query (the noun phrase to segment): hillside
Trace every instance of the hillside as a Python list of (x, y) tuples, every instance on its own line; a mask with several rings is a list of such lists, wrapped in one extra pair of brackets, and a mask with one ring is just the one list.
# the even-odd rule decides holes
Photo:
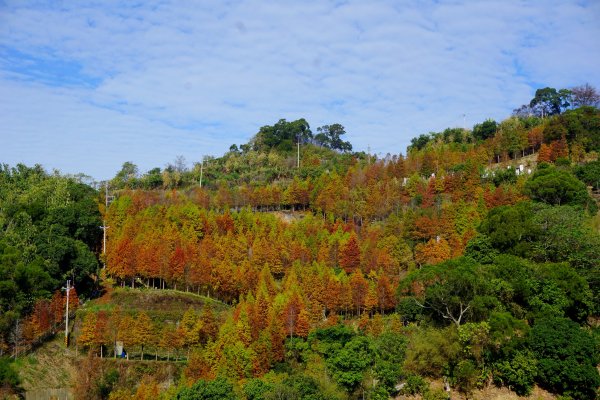
[[(431, 395), (421, 377), (448, 379), (454, 390), (467, 395), (491, 384), (511, 386), (520, 396), (530, 392), (536, 382), (551, 391), (589, 398), (597, 381), (593, 316), (597, 315), (600, 236), (592, 221), (598, 207), (586, 188), (594, 163), (582, 163), (594, 157), (596, 146), (576, 141), (592, 133), (570, 135), (568, 118), (598, 118), (575, 110), (547, 120), (511, 118), (501, 123), (490, 137), (477, 140), (472, 133), (459, 130), (430, 134), (410, 148), (407, 156), (390, 156), (379, 160), (339, 153), (340, 160), (352, 160), (332, 171), (315, 162), (313, 174), (304, 174), (303, 167), (255, 184), (225, 176), (216, 185), (192, 186), (175, 191), (128, 189), (119, 191), (106, 213), (108, 223), (107, 272), (124, 286), (147, 280), (155, 287), (185, 287), (194, 292), (208, 293), (235, 307), (232, 319), (225, 320), (213, 342), (186, 345), (191, 355), (188, 376), (200, 380), (195, 390), (232, 390), (240, 398), (257, 389), (265, 399), (283, 393), (285, 387), (294, 387), (300, 397), (322, 392), (326, 398), (397, 395), (413, 391)], [(563, 368), (558, 360), (544, 364), (551, 334), (546, 331), (548, 324), (561, 327), (556, 339), (584, 358), (587, 381), (576, 384), (572, 375), (560, 379), (576, 385), (566, 391), (542, 378)], [(552, 140), (557, 125), (564, 123), (568, 134)], [(525, 164), (530, 171), (519, 173), (507, 166)], [(280, 218), (304, 209), (303, 218)], [(564, 338), (572, 334), (584, 348)], [(399, 391), (395, 385), (404, 380), (409, 386)], [(537, 370), (538, 361), (550, 370)], [(249, 152), (234, 157), (253, 157)]]
[[(22, 387), (27, 399), (40, 400), (54, 397), (68, 399), (80, 398), (83, 387), (76, 385), (83, 374), (95, 382), (91, 390), (120, 393), (127, 392), (133, 387), (139, 388), (141, 383), (142, 390), (151, 395), (157, 390), (164, 390), (170, 387), (175, 389), (186, 364), (163, 361), (157, 364), (151, 361), (102, 359), (88, 359), (85, 354), (77, 354), (75, 349), (65, 350), (61, 335), (55, 339), (46, 343), (30, 355), (21, 359), (18, 365), (22, 382)], [(514, 400), (523, 399), (553, 400), (557, 397), (537, 387), (530, 396), (519, 396), (505, 388), (488, 387), (483, 389), (474, 390), (469, 399), (510, 399)], [(434, 381), (429, 384), (438, 393), (443, 393), (443, 385), (441, 381)], [(395, 398), (402, 400), (422, 399), (422, 396), (399, 395)], [(459, 400), (466, 399), (459, 393), (454, 393), (452, 398)], [(90, 390), (89, 385), (85, 390)]]
[[(28, 355), (20, 359), (16, 365), (21, 378), (21, 386), (28, 399), (46, 399), (53, 396), (60, 398), (81, 398), (83, 392), (90, 390), (107, 395), (110, 391), (125, 390), (135, 387), (141, 382), (149, 381), (156, 382), (162, 388), (176, 385), (186, 365), (182, 362), (186, 357), (184, 352), (170, 354), (167, 360), (167, 353), (157, 349), (148, 359), (154, 361), (141, 361), (138, 349), (130, 348), (130, 360), (114, 359), (113, 350), (107, 346), (103, 349), (104, 359), (87, 358), (85, 351), (78, 346), (87, 315), (102, 312), (110, 316), (117, 312), (136, 317), (144, 311), (157, 326), (172, 323), (180, 323), (189, 309), (201, 310), (209, 303), (216, 314), (217, 320), (225, 318), (223, 313), (229, 313), (229, 308), (218, 301), (193, 294), (168, 290), (160, 291), (110, 288), (101, 298), (87, 302), (79, 308), (71, 331), (72, 345), (65, 350), (63, 333), (57, 334), (55, 338), (47, 342)], [(82, 380), (91, 384), (91, 388), (82, 384)]]
[(71, 335), (75, 344), (86, 348), (96, 347), (95, 351), (100, 355), (116, 356), (115, 344), (119, 343), (126, 353), (127, 359), (181, 360), (183, 356), (188, 359), (189, 353), (185, 355), (180, 351), (194, 328), (199, 336), (201, 330), (207, 330), (207, 335), (215, 335), (215, 331), (230, 313), (230, 308), (220, 301), (195, 294), (170, 290), (115, 288), (108, 287), (106, 293), (101, 297), (87, 303), (77, 310), (77, 317)]
[[(311, 135), (304, 121), (278, 121), (277, 128), (266, 126), (247, 144), (189, 170), (182, 164), (140, 176), (130, 164), (110, 183), (109, 198), (97, 192), (100, 214), (106, 227), (106, 253), (99, 256), (107, 268), (85, 275), (80, 258), (67, 257), (62, 265), (78, 271), (77, 289), (82, 288), (69, 348), (79, 363), (74, 393), (89, 399), (177, 398), (306, 399), (394, 398), (418, 395), (425, 399), (443, 398), (439, 384), (446, 382), (454, 398), (509, 396), (568, 396), (579, 399), (595, 399), (600, 380), (598, 369), (600, 290), (600, 237), (597, 201), (590, 195), (600, 180), (599, 149), (600, 111), (584, 106), (543, 117), (515, 115), (499, 123), (487, 121), (469, 130), (451, 128), (416, 137), (406, 153), (377, 158)], [(61, 326), (64, 295), (39, 292), (33, 304), (22, 300), (23, 332), (16, 336), (5, 330), (6, 347), (16, 353), (37, 346)], [(30, 253), (4, 248), (3, 266)], [(294, 163), (293, 140), (302, 136), (300, 165)], [(44, 256), (45, 242), (38, 238), (38, 251)], [(26, 230), (20, 230), (21, 244), (27, 244)], [(527, 172), (508, 167), (525, 163)], [(44, 276), (34, 262), (28, 269)], [(78, 304), (76, 293), (72, 293), (72, 311)]]
[(17, 365), (22, 382), (21, 386), (26, 395), (26, 399), (46, 399), (52, 396), (63, 399), (72, 394), (72, 385), (76, 381), (77, 371), (77, 363), (72, 360), (76, 360), (75, 349), (65, 349), (64, 344), (63, 336), (57, 334), (57, 337), (47, 342), (32, 353), (18, 360)]

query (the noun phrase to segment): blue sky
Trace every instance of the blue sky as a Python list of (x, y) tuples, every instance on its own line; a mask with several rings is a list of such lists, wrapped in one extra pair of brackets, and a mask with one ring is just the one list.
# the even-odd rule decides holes
[(306, 1), (139, 1), (0, 1), (0, 162), (35, 164), (67, 173), (85, 173), (97, 179), (111, 178), (126, 160), (137, 164), (142, 172), (172, 162), (182, 154), (190, 165), (205, 155), (221, 155), (233, 143), (246, 143), (261, 127), (281, 119), (306, 118), (312, 128), (336, 122), (344, 125), (355, 148), (385, 155), (403, 153), (412, 136), (463, 124), (463, 113), (467, 128), (487, 118), (504, 119), (515, 108), (529, 101), (538, 87), (567, 88), (588, 82), (600, 88), (600, 1), (592, 1)]

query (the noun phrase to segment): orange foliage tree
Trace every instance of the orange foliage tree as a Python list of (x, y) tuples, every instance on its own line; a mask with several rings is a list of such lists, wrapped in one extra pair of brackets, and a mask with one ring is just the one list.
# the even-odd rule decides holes
[(447, 241), (443, 237), (438, 239), (431, 239), (425, 244), (420, 243), (415, 246), (415, 260), (419, 265), (432, 264), (436, 264), (449, 259), (451, 255), (451, 250)]
[(352, 273), (356, 269), (360, 267), (361, 257), (361, 253), (360, 249), (356, 235), (353, 232), (345, 245), (341, 249), (340, 261), (340, 266), (348, 273)]

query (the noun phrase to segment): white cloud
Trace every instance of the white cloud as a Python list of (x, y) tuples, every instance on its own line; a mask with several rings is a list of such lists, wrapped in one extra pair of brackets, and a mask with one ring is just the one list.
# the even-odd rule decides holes
[[(469, 126), (488, 117), (503, 118), (514, 108), (530, 99), (537, 85), (563, 87), (587, 82), (599, 86), (600, 73), (595, 67), (600, 60), (599, 5), (570, 2), (437, 2), (347, 2), (336, 6), (323, 2), (280, 2), (239, 1), (210, 8), (195, 3), (163, 2), (128, 9), (120, 2), (21, 7), (18, 3), (0, 8), (0, 50), (13, 49), (41, 60), (63, 60), (80, 65), (82, 76), (99, 79), (100, 84), (64, 89), (30, 81), (15, 80), (15, 75), (27, 73), (1, 63), (0, 94), (2, 138), (11, 144), (0, 148), (0, 159), (11, 161), (22, 160), (30, 164), (41, 160), (49, 167), (59, 167), (68, 172), (84, 171), (102, 179), (114, 173), (123, 161), (132, 160), (143, 170), (171, 161), (181, 153), (190, 161), (200, 159), (199, 152), (220, 154), (234, 142), (246, 142), (261, 126), (282, 119), (306, 118), (314, 127), (335, 121), (344, 124), (355, 147), (365, 150), (368, 144), (376, 152), (403, 152), (410, 139), (418, 134), (463, 123), (463, 113)], [(91, 155), (90, 147), (108, 147), (102, 157)]]

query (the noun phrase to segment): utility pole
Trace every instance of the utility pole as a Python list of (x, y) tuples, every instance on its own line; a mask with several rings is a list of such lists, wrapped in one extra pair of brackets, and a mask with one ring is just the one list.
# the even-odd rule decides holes
[[(106, 255), (106, 230), (110, 227), (106, 226), (106, 219), (103, 219), (103, 226), (99, 227), (103, 230), (103, 252), (104, 258)], [(108, 187), (108, 182), (106, 182), (105, 185), (105, 216), (108, 211), (109, 204)], [(106, 268), (106, 263), (104, 259), (103, 264), (103, 268)]]
[(461, 115), (463, 116), (463, 130), (466, 131), (466, 114)]
[(105, 184), (105, 203), (106, 211), (107, 211), (109, 206), (112, 202), (113, 201), (115, 196), (109, 196), (108, 187), (108, 181), (106, 181)]
[(204, 155), (201, 160), (200, 177), (199, 185), (201, 189), (202, 187), (203, 171)]
[(69, 342), (68, 338), (69, 318), (69, 304), (70, 288), (71, 290), (70, 284), (70, 280), (67, 280), (66, 291), (66, 311), (65, 320), (66, 318), (65, 327), (65, 346), (69, 347), (68, 346)]
[(14, 347), (13, 358), (17, 358), (19, 354), (19, 350), (20, 340), (22, 336), (22, 328), (20, 324), (20, 320), (18, 317), (12, 332), (11, 333), (11, 338), (14, 345)]
[(297, 149), (297, 167), (299, 170), (300, 166), (300, 136), (298, 136)]
[(106, 255), (106, 230), (110, 227), (105, 225), (105, 220), (103, 223), (103, 226), (99, 227), (103, 230), (103, 255)]

